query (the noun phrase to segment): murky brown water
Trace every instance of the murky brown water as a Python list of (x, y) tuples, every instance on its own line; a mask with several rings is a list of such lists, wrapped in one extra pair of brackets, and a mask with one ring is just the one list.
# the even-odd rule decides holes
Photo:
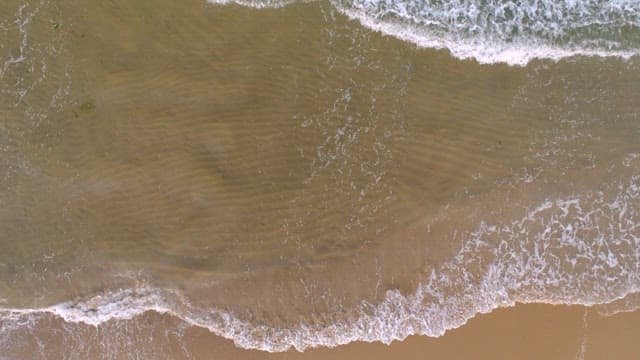
[[(69, 342), (81, 347), (99, 331), (105, 339), (122, 328), (154, 327), (178, 337), (193, 324), (235, 341), (237, 346), (274, 351), (336, 345), (358, 340), (387, 342), (414, 334), (436, 335), (460, 326), (477, 313), (522, 302), (598, 305), (637, 292), (640, 285), (640, 196), (639, 65), (637, 59), (578, 57), (560, 61), (536, 60), (523, 67), (458, 60), (445, 51), (425, 49), (367, 29), (324, 2), (296, 4), (275, 10), (213, 5), (201, 1), (173, 2), (8, 1), (0, 4), (0, 303), (4, 309), (0, 326), (0, 344), (14, 358), (29, 346), (20, 339), (30, 333), (45, 349)], [(122, 357), (117, 347), (100, 352), (105, 359)], [(168, 313), (168, 318), (141, 314), (147, 310)], [(92, 330), (79, 323), (101, 324), (110, 323)]]

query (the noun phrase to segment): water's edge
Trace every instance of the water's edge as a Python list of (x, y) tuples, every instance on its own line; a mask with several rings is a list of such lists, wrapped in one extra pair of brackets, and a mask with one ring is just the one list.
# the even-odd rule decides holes
[[(514, 66), (524, 66), (537, 59), (558, 61), (562, 59), (583, 56), (589, 57), (620, 58), (627, 60), (640, 54), (640, 44), (635, 44), (635, 36), (631, 40), (615, 37), (619, 28), (601, 29), (603, 34), (596, 34), (594, 38), (572, 39), (572, 33), (585, 28), (602, 26), (600, 18), (609, 19), (611, 25), (621, 20), (634, 29), (640, 26), (640, 21), (634, 13), (639, 5), (621, 1), (621, 5), (599, 8), (562, 6), (562, 1), (558, 4), (539, 2), (518, 5), (510, 2), (491, 1), (486, 4), (471, 2), (462, 3), (453, 1), (447, 6), (428, 3), (373, 1), (345, 1), (331, 0), (331, 5), (344, 15), (370, 29), (414, 44), (420, 47), (448, 50), (452, 56), (462, 60), (472, 59), (481, 64), (495, 64), (502, 63)], [(225, 5), (234, 4), (259, 9), (284, 7), (298, 2), (294, 0), (206, 0), (211, 4)], [(571, 18), (579, 19), (585, 17), (584, 22), (572, 27)], [(516, 12), (506, 18), (500, 11)], [(569, 39), (564, 43), (558, 39)]]

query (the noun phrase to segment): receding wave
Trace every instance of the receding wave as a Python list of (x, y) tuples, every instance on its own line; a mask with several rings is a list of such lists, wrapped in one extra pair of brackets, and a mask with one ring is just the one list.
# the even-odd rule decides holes
[(450, 329), (460, 327), (477, 314), (520, 303), (581, 304), (589, 306), (605, 304), (603, 313), (614, 314), (616, 303), (622, 303), (621, 311), (630, 311), (633, 303), (624, 299), (635, 299), (640, 291), (640, 208), (640, 176), (634, 176), (630, 181), (618, 184), (616, 192), (608, 195), (599, 191), (557, 199), (549, 199), (526, 211), (520, 219), (507, 223), (481, 223), (467, 235), (467, 241), (455, 256), (428, 274), (412, 294), (403, 294), (397, 290), (388, 290), (383, 301), (377, 304), (362, 302), (353, 316), (329, 314), (319, 322), (301, 322), (294, 326), (284, 327), (253, 323), (225, 310), (198, 307), (178, 291), (147, 287), (108, 292), (85, 299), (63, 303), (42, 309), (1, 309), (0, 325), (6, 337), (14, 327), (25, 326), (44, 314), (54, 314), (68, 322), (98, 325), (114, 319), (127, 320), (149, 311), (174, 315), (193, 325), (206, 328), (215, 334), (233, 340), (238, 347), (274, 352), (285, 351), (292, 347), (301, 351), (311, 347), (331, 347), (355, 341), (379, 341), (387, 343), (416, 334), (438, 337)]
[[(453, 56), (462, 59), (472, 58), (481, 63), (506, 63), (512, 65), (525, 65), (533, 59), (559, 59), (573, 56), (630, 57), (640, 54), (640, 3), (634, 0), (601, 1), (597, 0), (564, 0), (560, 1), (542, 0), (506, 0), (472, 1), (454, 0), (450, 1), (430, 0), (331, 0), (332, 4), (341, 12), (371, 29), (409, 41), (423, 47), (449, 50)], [(209, 0), (210, 3), (226, 4), (231, 2), (258, 8), (287, 6), (294, 0)]]

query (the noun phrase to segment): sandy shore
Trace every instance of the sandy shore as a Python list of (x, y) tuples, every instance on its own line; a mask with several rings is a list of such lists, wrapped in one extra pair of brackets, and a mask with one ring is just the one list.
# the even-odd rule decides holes
[(202, 329), (191, 329), (187, 336), (193, 343), (192, 354), (196, 358), (257, 360), (262, 359), (310, 360), (371, 359), (547, 359), (637, 359), (640, 352), (640, 343), (636, 340), (640, 329), (640, 312), (622, 313), (608, 317), (601, 316), (595, 310), (578, 306), (556, 306), (532, 304), (497, 310), (490, 314), (481, 315), (473, 319), (465, 326), (451, 331), (439, 338), (430, 338), (422, 336), (413, 336), (401, 342), (395, 342), (388, 346), (381, 343), (354, 343), (332, 349), (320, 348), (301, 353), (294, 351), (270, 354), (258, 351), (249, 351), (237, 348), (230, 342), (216, 337)]
[(640, 344), (637, 339), (640, 332), (640, 311), (603, 316), (593, 307), (530, 304), (500, 309), (491, 313), (477, 316), (461, 327), (450, 331), (438, 338), (415, 336), (386, 345), (382, 343), (352, 343), (334, 348), (318, 348), (300, 352), (293, 350), (283, 353), (272, 353), (238, 348), (231, 341), (215, 335), (204, 328), (191, 326), (172, 316), (151, 311), (130, 320), (107, 322), (97, 327), (82, 325), (71, 326), (55, 315), (43, 318), (28, 330), (26, 326), (2, 340), (5, 345), (16, 341), (15, 346), (7, 347), (0, 354), (0, 359), (108, 359), (112, 360), (145, 359), (197, 360), (201, 359), (268, 360), (326, 360), (377, 359), (381, 360), (446, 359), (486, 359), (609, 360), (627, 360), (638, 359)]

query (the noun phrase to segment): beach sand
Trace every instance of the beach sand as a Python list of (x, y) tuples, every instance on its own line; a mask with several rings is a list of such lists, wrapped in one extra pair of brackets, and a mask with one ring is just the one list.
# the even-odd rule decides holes
[(196, 358), (257, 360), (264, 359), (303, 360), (346, 359), (378, 359), (383, 360), (412, 359), (523, 359), (574, 360), (637, 359), (640, 352), (640, 342), (636, 339), (640, 329), (640, 312), (622, 313), (607, 317), (600, 316), (594, 309), (577, 306), (563, 306), (528, 304), (509, 308), (498, 309), (489, 314), (479, 315), (460, 328), (449, 331), (439, 339), (420, 336), (412, 336), (401, 342), (395, 341), (389, 345), (378, 343), (354, 343), (330, 349), (322, 348), (309, 350), (302, 353), (293, 350), (286, 353), (271, 354), (258, 351), (249, 351), (234, 347), (232, 343), (213, 336), (205, 330), (194, 329), (185, 339), (193, 342), (193, 351)]
[(214, 335), (204, 328), (189, 326), (168, 315), (149, 312), (128, 323), (107, 322), (98, 327), (84, 326), (74, 328), (74, 332), (65, 334), (68, 328), (60, 319), (52, 318), (44, 322), (29, 338), (20, 340), (27, 346), (7, 349), (15, 352), (3, 353), (7, 359), (81, 359), (98, 358), (121, 359), (204, 359), (275, 360), (375, 359), (384, 360), (407, 359), (524, 359), (574, 360), (637, 359), (640, 351), (637, 334), (640, 329), (640, 312), (620, 313), (610, 316), (602, 316), (593, 308), (559, 305), (521, 304), (514, 307), (498, 309), (491, 313), (479, 315), (460, 328), (451, 330), (441, 337), (412, 336), (402, 341), (395, 341), (390, 344), (356, 342), (332, 348), (317, 348), (299, 352), (292, 349), (286, 352), (275, 353), (237, 348), (232, 341)]

